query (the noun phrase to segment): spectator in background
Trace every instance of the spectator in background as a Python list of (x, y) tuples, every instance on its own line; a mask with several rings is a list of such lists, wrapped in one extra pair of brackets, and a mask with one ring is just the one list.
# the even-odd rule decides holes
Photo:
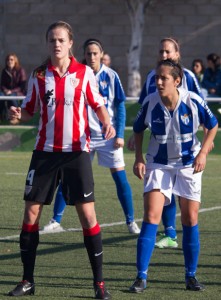
[[(6, 56), (5, 61), (5, 66), (1, 74), (1, 95), (10, 96), (24, 96), (26, 93), (26, 84), (27, 78), (26, 73), (24, 69), (20, 64), (19, 60), (16, 54), (12, 53), (11, 53)], [(0, 101), (0, 113), (3, 118), (5, 117), (7, 110), (10, 106), (13, 106), (18, 107), (18, 101), (12, 98), (12, 100), (6, 101)]]
[(106, 52), (104, 52), (102, 60), (102, 63), (106, 65), (107, 67), (111, 67), (111, 59), (110, 55)]
[(203, 59), (194, 59), (192, 63), (191, 71), (192, 69), (192, 71), (195, 75), (198, 80), (200, 86), (201, 86), (203, 79), (205, 69), (204, 64), (202, 60)]
[(221, 69), (220, 58), (217, 54), (213, 53), (212, 53), (207, 56), (207, 67), (204, 73), (204, 75), (202, 83), (202, 87), (206, 89), (210, 95), (221, 96)]
[(195, 75), (201, 88), (201, 91), (205, 99), (207, 97), (208, 93), (206, 89), (202, 88), (202, 82), (204, 77), (205, 67), (202, 59), (201, 59), (198, 58), (193, 60), (191, 69), (192, 71)]

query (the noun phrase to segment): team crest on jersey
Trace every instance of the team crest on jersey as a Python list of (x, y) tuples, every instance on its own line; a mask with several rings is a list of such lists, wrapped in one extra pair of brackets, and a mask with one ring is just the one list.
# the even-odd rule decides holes
[(103, 89), (107, 88), (107, 82), (105, 81), (100, 81), (100, 85), (102, 88)]
[(79, 85), (80, 79), (76, 78), (70, 78), (71, 85), (75, 88)]
[(187, 125), (188, 125), (190, 121), (189, 116), (188, 114), (184, 114), (183, 117), (181, 114), (181, 119), (184, 124)]

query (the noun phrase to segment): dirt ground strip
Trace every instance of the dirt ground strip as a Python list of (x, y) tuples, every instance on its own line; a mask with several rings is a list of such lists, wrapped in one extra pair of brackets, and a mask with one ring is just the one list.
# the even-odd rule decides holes
[(18, 136), (10, 132), (6, 132), (6, 133), (0, 135), (0, 151), (10, 151), (15, 147), (20, 145), (20, 140)]

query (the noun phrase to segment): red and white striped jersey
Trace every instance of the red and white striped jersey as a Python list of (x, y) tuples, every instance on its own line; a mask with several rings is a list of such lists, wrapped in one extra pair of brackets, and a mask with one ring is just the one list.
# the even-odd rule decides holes
[(67, 72), (61, 78), (50, 63), (44, 71), (39, 71), (29, 79), (27, 95), (22, 104), (22, 108), (32, 115), (40, 110), (40, 116), (38, 132), (36, 140), (35, 149), (50, 152), (56, 152), (89, 151), (90, 133), (86, 105), (90, 105), (94, 111), (100, 106), (104, 105), (104, 99), (99, 93), (97, 82), (95, 77), (91, 68), (85, 65), (79, 63), (73, 58), (71, 58), (71, 63)]

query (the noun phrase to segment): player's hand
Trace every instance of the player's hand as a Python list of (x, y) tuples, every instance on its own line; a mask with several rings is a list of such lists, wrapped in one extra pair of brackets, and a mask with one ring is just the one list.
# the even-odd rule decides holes
[(144, 160), (143, 159), (139, 161), (136, 160), (133, 167), (133, 172), (135, 175), (136, 176), (140, 179), (143, 179), (146, 172), (146, 168)]
[(114, 137), (115, 137), (116, 133), (116, 132), (113, 126), (109, 124), (105, 124), (107, 125), (103, 125), (102, 130), (102, 134), (104, 134), (105, 139), (108, 140)]
[(196, 156), (192, 166), (193, 166), (194, 169), (193, 174), (200, 172), (204, 170), (206, 165), (206, 155), (207, 157), (206, 153), (200, 151), (197, 156)]
[(114, 148), (116, 148), (117, 149), (122, 147), (123, 149), (124, 145), (124, 139), (122, 138), (116, 138), (114, 142)]
[(8, 117), (10, 121), (11, 124), (13, 125), (18, 124), (21, 118), (21, 109), (22, 108), (18, 107), (11, 106), (9, 109), (8, 113)]
[(135, 151), (135, 141), (133, 133), (129, 138), (127, 142), (127, 146), (128, 150), (133, 151)]

